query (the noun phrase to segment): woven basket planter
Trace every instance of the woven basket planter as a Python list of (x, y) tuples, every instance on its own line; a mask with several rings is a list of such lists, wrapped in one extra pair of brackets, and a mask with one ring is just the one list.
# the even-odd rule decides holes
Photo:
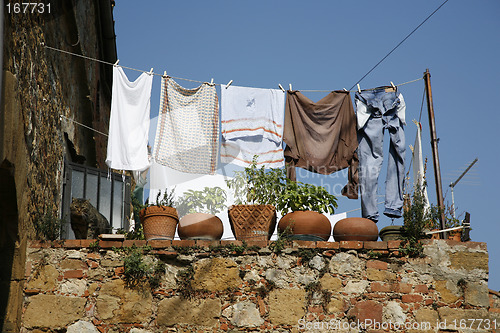
[(146, 240), (173, 240), (178, 222), (178, 215), (175, 208), (163, 206), (150, 206), (140, 211), (140, 218)]
[(274, 206), (270, 205), (233, 205), (227, 210), (232, 231), (236, 239), (238, 240), (253, 241), (266, 241), (270, 239), (276, 227), (276, 210)]

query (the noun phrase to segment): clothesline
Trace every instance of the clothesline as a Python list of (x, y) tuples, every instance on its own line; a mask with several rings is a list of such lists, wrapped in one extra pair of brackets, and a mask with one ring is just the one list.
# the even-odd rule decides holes
[[(101, 63), (113, 66), (117, 64), (98, 59), (67, 51), (65, 50), (59, 49), (46, 45), (43, 42), (41, 45), (46, 48), (63, 53), (83, 58), (87, 60), (95, 61)], [(205, 84), (216, 85), (223, 85), (219, 83), (214, 83), (205, 81), (201, 81), (168, 75), (166, 76), (169, 77), (180, 80)], [(116, 65), (123, 68), (139, 72), (162, 77), (165, 77), (165, 75), (143, 70), (125, 66), (121, 65)], [(302, 88), (301, 92), (329, 92), (333, 91), (332, 89), (326, 90), (303, 90)], [(394, 85), (396, 86), (402, 86), (407, 84), (416, 82), (423, 79), (423, 77), (417, 79), (406, 82), (399, 84)], [(376, 89), (378, 88), (371, 88), (367, 89), (363, 89), (363, 91), (367, 91)], [(355, 92), (358, 90), (346, 90), (346, 92)], [(232, 80), (226, 85), (229, 85), (234, 80)]]
[(105, 136), (108, 137), (108, 134), (106, 134), (88, 126), (79, 122), (69, 118), (62, 115), (60, 115), (60, 119), (64, 118), (65, 119), (72, 122), (77, 124), (90, 130)]

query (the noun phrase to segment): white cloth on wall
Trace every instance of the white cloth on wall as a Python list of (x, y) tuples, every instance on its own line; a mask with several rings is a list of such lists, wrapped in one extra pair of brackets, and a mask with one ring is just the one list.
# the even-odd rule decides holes
[(147, 169), (150, 165), (147, 148), (148, 140), (150, 117), (150, 104), (153, 75), (146, 73), (141, 74), (135, 81), (131, 82), (128, 79), (122, 68), (118, 66), (113, 66), (113, 80), (111, 110), (107, 150), (106, 164), (112, 169), (123, 170), (141, 171)]
[[(413, 174), (414, 186), (422, 186), (424, 182), (424, 175), (425, 177), (423, 159), (422, 155), (421, 132), (421, 123), (415, 122), (417, 126), (417, 132), (413, 152)], [(423, 189), (423, 193), (426, 203), (425, 208), (429, 209), (430, 207), (426, 185)]]
[(269, 168), (278, 168), (284, 166), (284, 161), (282, 145), (285, 99), (285, 93), (278, 89), (268, 89), (221, 85), (221, 130), (222, 136), (221, 153), (221, 162), (234, 164), (245, 167), (252, 163), (253, 156), (258, 155), (257, 165)]

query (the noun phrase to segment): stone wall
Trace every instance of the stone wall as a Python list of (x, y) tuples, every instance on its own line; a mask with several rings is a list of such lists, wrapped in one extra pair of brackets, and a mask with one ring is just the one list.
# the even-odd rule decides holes
[(115, 49), (114, 33), (103, 31), (102, 7), (111, 6), (110, 2), (86, 0), (71, 1), (56, 0), (51, 2), (50, 13), (36, 14), (5, 14), (2, 114), (0, 118), (0, 164), (5, 158), (14, 164), (18, 199), (20, 227), (24, 234), (33, 235), (32, 223), (37, 213), (58, 212), (61, 200), (62, 176), (64, 158), (71, 160), (64, 137), (65, 131), (74, 145), (77, 153), (85, 157), (87, 166), (104, 167), (106, 138), (64, 119), (61, 115), (107, 133), (109, 121), (112, 79), (109, 66), (48, 49), (44, 45), (87, 56), (114, 62), (117, 53), (104, 52), (106, 43), (112, 44)]
[[(424, 256), (417, 258), (402, 257), (398, 250), (399, 242), (316, 242), (294, 241), (277, 254), (277, 242), (259, 242), (244, 244), (238, 241), (155, 241), (95, 242), (91, 240), (69, 240), (57, 243), (32, 242), (28, 249), (22, 325), (22, 332), (58, 332), (65, 327), (70, 332), (233, 332), (239, 331), (278, 332), (442, 332), (492, 332), (493, 319), (498, 319), (498, 294), (488, 290), (488, 255), (485, 243), (432, 240), (424, 244)], [(136, 247), (141, 249), (142, 266), (161, 267), (157, 286), (153, 287), (143, 279), (127, 279), (124, 263)]]
[(77, 153), (86, 157), (86, 165), (104, 167), (106, 138), (66, 120), (61, 115), (106, 133), (108, 128), (111, 96), (111, 67), (48, 49), (44, 45), (87, 56), (114, 62), (116, 57), (111, 1), (75, 0), (52, 0), (43, 2), (51, 6), (43, 13), (10, 13), (4, 7), (2, 22), (4, 26), (1, 103), (0, 108), (0, 198), (0, 261), (2, 268), (0, 275), (0, 332), (18, 332), (22, 302), (22, 289), (18, 286), (24, 282), (24, 262), (27, 240), (34, 238), (36, 218), (49, 213), (59, 217), (63, 179), (63, 159), (72, 160), (64, 134), (67, 133)]

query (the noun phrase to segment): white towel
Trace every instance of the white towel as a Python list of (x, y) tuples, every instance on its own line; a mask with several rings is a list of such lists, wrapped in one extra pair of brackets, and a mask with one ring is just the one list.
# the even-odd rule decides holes
[[(413, 172), (414, 186), (423, 186), (424, 178), (425, 174), (424, 173), (424, 169), (422, 153), (421, 136), (421, 123), (415, 122), (417, 126), (417, 131), (413, 153)], [(426, 185), (423, 189), (423, 194), (426, 201), (425, 208), (426, 210), (430, 208), (430, 206), (427, 191)]]
[(106, 163), (111, 169), (124, 170), (141, 171), (147, 169), (150, 165), (148, 157), (148, 152), (147, 148), (150, 118), (150, 101), (153, 76), (146, 73), (141, 74), (135, 81), (131, 82), (128, 79), (122, 68), (118, 66), (113, 66), (113, 80), (111, 110), (107, 151)]
[(264, 89), (221, 85), (221, 129), (222, 134), (221, 163), (231, 163), (241, 166), (248, 166), (252, 161), (254, 155), (258, 155), (257, 165), (269, 168), (278, 168), (284, 166), (284, 161), (282, 144), (284, 117), (285, 93), (278, 89)]

